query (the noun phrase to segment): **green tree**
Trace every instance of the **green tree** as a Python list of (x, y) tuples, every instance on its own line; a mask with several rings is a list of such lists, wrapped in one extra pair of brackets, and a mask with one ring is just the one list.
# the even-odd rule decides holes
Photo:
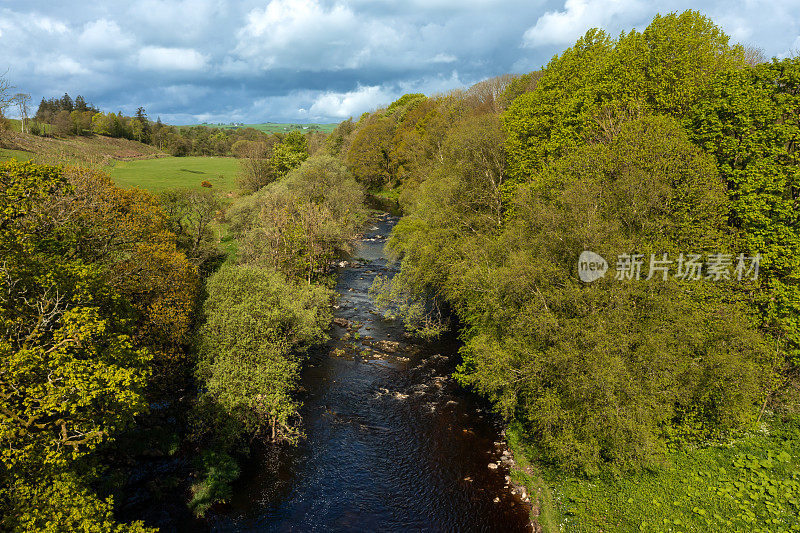
[(752, 293), (753, 302), (761, 311), (765, 327), (779, 339), (779, 345), (785, 345), (789, 356), (795, 365), (800, 364), (800, 218), (797, 207), (800, 197), (800, 179), (796, 141), (800, 133), (799, 109), (800, 60), (796, 58), (759, 64), (753, 68), (722, 73), (713, 79), (707, 98), (698, 103), (687, 121), (693, 140), (715, 157), (720, 172), (727, 184), (732, 206), (730, 224), (740, 232), (747, 252), (752, 255), (761, 254), (760, 284)]
[(226, 266), (210, 277), (207, 285), (208, 297), (204, 304), (205, 321), (200, 331), (200, 356), (197, 373), (204, 390), (194, 413), (194, 436), (205, 450), (201, 466), (201, 480), (193, 487), (194, 497), (192, 504), (197, 514), (203, 514), (211, 503), (226, 499), (230, 493), (229, 484), (240, 474), (234, 456), (246, 454), (247, 444), (254, 437), (260, 436), (270, 442), (296, 442), (301, 435), (296, 394), (303, 353), (308, 347), (326, 340), (325, 331), (331, 322), (330, 303), (333, 293), (321, 287), (289, 281), (273, 270), (254, 266)]
[(567, 153), (600, 133), (613, 133), (621, 122), (652, 112), (683, 117), (699, 99), (716, 73), (734, 68), (745, 68), (744, 51), (741, 46), (729, 44), (729, 39), (711, 20), (695, 11), (656, 17), (643, 32), (631, 31), (615, 41), (601, 30), (591, 29), (572, 47), (550, 61), (538, 82), (536, 90), (519, 96), (503, 115), (509, 133), (508, 146), (511, 174), (517, 179), (508, 186), (527, 179), (549, 162)]
[(348, 168), (360, 182), (369, 188), (378, 188), (389, 182), (391, 177), (389, 153), (391, 149), (390, 143), (393, 135), (394, 125), (390, 119), (380, 119), (358, 130), (349, 148), (346, 159)]
[[(151, 238), (158, 234), (150, 221), (134, 193), (109, 194), (116, 189), (89, 173), (67, 177), (61, 168), (27, 163), (0, 163), (0, 292), (0, 326), (4, 331), (0, 344), (0, 441), (1, 445), (0, 504), (11, 528), (53, 530), (60, 527), (126, 529), (110, 523), (110, 503), (95, 499), (86, 487), (95, 480), (91, 453), (133, 424), (134, 418), (148, 408), (144, 395), (155, 351), (164, 347), (164, 337), (154, 336), (150, 326), (161, 322), (157, 313), (166, 311), (163, 293), (154, 298), (147, 290), (162, 292), (159, 279), (172, 274), (166, 247), (154, 258)], [(148, 279), (146, 291), (127, 261), (136, 262), (136, 274), (145, 274), (156, 263), (161, 273)], [(111, 210), (105, 206), (128, 199), (127, 205), (116, 204), (115, 227), (104, 216)], [(170, 281), (176, 290), (180, 276), (175, 274)], [(132, 239), (133, 235), (148, 236), (147, 241)], [(127, 228), (134, 219), (141, 227)], [(91, 195), (109, 185), (99, 197)], [(58, 504), (71, 498), (75, 505)], [(170, 321), (180, 316), (171, 313)]]
[(166, 191), (160, 195), (160, 206), (169, 219), (172, 230), (178, 238), (178, 244), (196, 266), (218, 253), (215, 234), (212, 230), (211, 223), (222, 215), (223, 207), (222, 202), (216, 194), (209, 190), (178, 189)]

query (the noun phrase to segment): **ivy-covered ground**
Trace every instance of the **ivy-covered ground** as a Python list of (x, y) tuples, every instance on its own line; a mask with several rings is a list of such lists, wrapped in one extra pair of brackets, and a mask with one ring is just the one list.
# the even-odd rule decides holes
[(705, 532), (760, 531), (779, 532), (800, 531), (800, 420), (789, 422), (771, 421), (763, 424), (759, 430), (726, 443), (670, 453), (666, 466), (657, 471), (616, 476), (609, 473), (590, 479), (566, 475), (548, 468), (534, 468), (521, 456), (536, 457), (535, 449), (520, 442), (517, 432), (509, 431), (509, 439), (521, 468), (513, 477), (527, 485), (532, 495), (539, 495), (540, 521), (545, 530), (585, 532), (604, 531)]

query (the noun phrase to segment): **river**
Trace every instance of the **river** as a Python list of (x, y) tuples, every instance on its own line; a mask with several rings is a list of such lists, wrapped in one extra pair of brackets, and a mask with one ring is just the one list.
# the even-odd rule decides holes
[(490, 469), (488, 464), (499, 460), (501, 434), (498, 422), (479, 398), (459, 388), (449, 376), (456, 362), (457, 342), (452, 337), (429, 344), (405, 338), (401, 324), (376, 314), (368, 291), (376, 275), (393, 275), (395, 267), (385, 259), (384, 244), (398, 218), (376, 211), (358, 241), (348, 264), (340, 269), (337, 285), (339, 297), (329, 344), (312, 352), (302, 376), (303, 428), (306, 436), (296, 448), (284, 447), (257, 449), (235, 486), (231, 503), (208, 518), (213, 531), (503, 531), (530, 531), (527, 505), (510, 492), (504, 468)]

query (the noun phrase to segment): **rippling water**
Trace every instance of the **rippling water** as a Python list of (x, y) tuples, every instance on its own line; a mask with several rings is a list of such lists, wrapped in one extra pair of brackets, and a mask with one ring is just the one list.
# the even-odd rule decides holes
[[(502, 469), (490, 470), (486, 465), (499, 456), (495, 443), (500, 439), (496, 422), (479, 399), (459, 389), (449, 376), (453, 368), (457, 346), (452, 339), (424, 345), (404, 337), (400, 324), (376, 316), (368, 292), (375, 276), (395, 273), (384, 257), (385, 238), (398, 219), (386, 214), (376, 214), (353, 254), (354, 263), (341, 269), (337, 289), (341, 295), (331, 342), (312, 354), (303, 376), (303, 418), (306, 437), (297, 448), (270, 448), (256, 452), (234, 489), (236, 493), (227, 509), (210, 517), (212, 529), (222, 531), (529, 531), (528, 507), (509, 493)], [(396, 346), (379, 341), (399, 342)]]

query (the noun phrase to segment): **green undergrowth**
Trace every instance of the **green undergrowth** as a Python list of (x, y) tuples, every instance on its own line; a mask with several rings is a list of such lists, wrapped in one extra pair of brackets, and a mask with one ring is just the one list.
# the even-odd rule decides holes
[(399, 200), (400, 193), (399, 189), (395, 188), (387, 187), (382, 188), (369, 191), (372, 195), (383, 200), (388, 200), (394, 202)]
[(536, 457), (535, 448), (521, 440), (519, 431), (509, 430), (508, 439), (519, 466), (511, 477), (527, 486), (544, 531), (566, 531), (583, 532), (606, 531), (701, 532), (760, 531), (779, 532), (800, 531), (800, 419), (789, 422), (774, 421), (762, 425), (759, 431), (744, 435), (728, 443), (671, 452), (665, 466), (655, 471), (618, 475), (607, 472), (592, 478), (577, 477), (546, 467), (533, 467), (526, 458)]

